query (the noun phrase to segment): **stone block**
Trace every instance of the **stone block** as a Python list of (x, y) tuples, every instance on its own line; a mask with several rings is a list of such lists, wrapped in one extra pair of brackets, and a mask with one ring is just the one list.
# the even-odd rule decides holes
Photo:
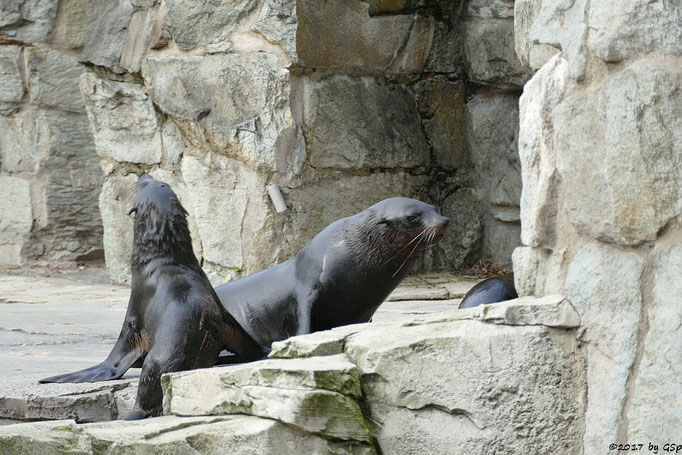
[(581, 338), (587, 343), (587, 405), (585, 417), (584, 447), (586, 453), (597, 453), (610, 443), (611, 434), (617, 434), (620, 427), (626, 402), (626, 388), (637, 351), (637, 335), (642, 303), (641, 279), (644, 266), (637, 254), (624, 252), (611, 247), (589, 244), (580, 249), (569, 267), (565, 283), (565, 293), (580, 315), (585, 331)]
[(160, 122), (150, 98), (142, 86), (136, 84), (112, 81), (101, 78), (92, 73), (85, 73), (81, 79), (80, 85), (95, 140), (98, 155), (120, 162), (151, 164), (160, 163), (162, 156)]
[(120, 71), (119, 61), (126, 45), (126, 37), (133, 14), (133, 6), (130, 0), (112, 0), (102, 7), (98, 18), (89, 34), (79, 60), (100, 66), (104, 66), (116, 71)]
[(441, 214), (450, 218), (450, 228), (444, 239), (433, 249), (441, 249), (445, 255), (446, 267), (450, 269), (460, 269), (471, 265), (480, 257), (483, 237), (483, 208), (473, 192), (468, 189), (461, 189), (446, 198), (442, 204)]
[(467, 7), (467, 15), (471, 17), (476, 17), (486, 19), (492, 18), (497, 19), (505, 19), (514, 17), (514, 0), (471, 0)]
[(359, 0), (333, 0), (322, 3), (312, 0), (303, 0), (298, 6), (297, 50), (300, 64), (305, 67), (322, 68), (357, 74), (374, 75), (388, 73), (417, 73), (421, 71), (430, 52), (434, 29), (434, 24), (432, 20), (409, 15), (394, 15), (369, 17), (369, 5)]
[(464, 94), (464, 87), (462, 82), (435, 81), (420, 82), (415, 88), (420, 119), (435, 159), (439, 166), (445, 169), (454, 170), (467, 165), (469, 161), (469, 155), (466, 140), (466, 112)]
[(60, 0), (59, 5), (59, 12), (51, 36), (51, 41), (56, 44), (61, 48), (66, 48), (81, 51), (86, 44), (89, 36), (93, 29), (97, 24), (100, 15), (106, 8), (108, 0)]
[[(385, 85), (372, 78), (354, 78), (339, 75), (317, 80), (305, 78), (300, 82), (302, 86), (297, 88), (295, 111), (300, 111), (303, 130), (306, 141), (308, 163), (316, 169), (341, 169), (404, 168), (425, 167), (429, 159), (429, 148), (427, 140), (419, 125), (420, 120), (412, 94), (400, 85)], [(435, 111), (442, 107), (444, 102), (437, 106), (438, 100), (432, 100), (430, 108)], [(441, 127), (430, 122), (431, 130)], [(446, 154), (444, 143), (440, 153)], [(443, 118), (448, 112), (439, 112)]]
[(152, 98), (161, 110), (174, 118), (199, 126), (198, 141), (210, 140), (229, 157), (269, 170), (286, 170), (289, 155), (291, 151), (288, 143), (281, 138), (293, 126), (289, 105), (288, 71), (278, 63), (277, 58), (273, 54), (255, 53), (158, 58), (149, 58), (146, 65), (145, 82)]
[(107, 270), (112, 283), (123, 284), (129, 284), (131, 276), (130, 262), (133, 238), (133, 218), (128, 215), (128, 211), (132, 208), (135, 202), (136, 193), (137, 176), (133, 174), (124, 176), (118, 175), (110, 175), (105, 180), (99, 198), (99, 204), (103, 227), (103, 240)]
[(361, 394), (359, 376), (355, 366), (342, 356), (289, 360), (273, 359), (240, 366), (200, 370), (164, 376), (162, 380), (164, 391), (164, 412), (179, 415), (201, 415), (246, 414), (274, 419), (311, 433), (338, 439), (366, 442), (371, 441), (371, 431), (365, 421), (357, 400)]
[(564, 198), (569, 218), (578, 231), (598, 240), (631, 246), (654, 240), (662, 228), (673, 218), (682, 213), (682, 130), (676, 127), (682, 114), (682, 59), (673, 64), (664, 60), (643, 59), (630, 64), (601, 84), (596, 84), (567, 98), (553, 111), (551, 122), (554, 126), (554, 146), (557, 158), (557, 168), (562, 177), (564, 188)]
[(23, 79), (21, 69), (21, 47), (17, 46), (2, 46), (0, 49), (0, 110), (4, 110), (12, 107), (21, 101), (25, 93)]
[(513, 251), (522, 244), (520, 238), (521, 228), (519, 221), (500, 221), (494, 217), (485, 217), (483, 255), (496, 265), (503, 268), (512, 269), (512, 259)]
[(682, 393), (676, 379), (682, 376), (682, 367), (678, 361), (682, 356), (682, 332), (679, 328), (682, 323), (678, 296), (682, 289), (679, 275), (682, 265), (682, 244), (658, 245), (649, 259), (653, 270), (653, 294), (647, 312), (648, 329), (642, 343), (638, 369), (631, 380), (633, 393), (630, 406), (627, 410), (628, 428), (628, 439), (674, 442), (682, 422), (682, 413), (679, 407), (674, 405), (682, 400)]
[(296, 40), (298, 24), (297, 11), (297, 1), (293, 0), (265, 0), (263, 4), (256, 22), (252, 27), (252, 30), (261, 35), (266, 39), (268, 43), (276, 45), (284, 51), (292, 62), (297, 61), (297, 44)]
[(48, 37), (52, 29), (54, 20), (57, 14), (59, 0), (5, 0), (0, 5), (0, 40), (19, 41), (27, 43), (37, 43), (44, 42)]
[(33, 223), (33, 217), (30, 182), (18, 177), (0, 175), (0, 188), (3, 188), (3, 197), (5, 208), (4, 213), (0, 220), (0, 263), (12, 265), (20, 264), (22, 260), (21, 250), (28, 239)]
[(51, 146), (50, 139), (49, 122), (44, 120), (38, 111), (32, 110), (28, 110), (10, 117), (0, 117), (0, 129), (2, 133), (0, 137), (0, 159), (3, 171), (11, 173), (25, 172), (34, 174), (40, 170), (42, 162), (48, 158)]
[(166, 5), (168, 9), (164, 26), (170, 33), (180, 49), (185, 50), (190, 50), (201, 46), (213, 44), (223, 41), (233, 32), (239, 28), (241, 22), (246, 20), (256, 9), (259, 3), (255, 0), (212, 0), (205, 2), (189, 2), (182, 0), (166, 0)]
[(32, 47), (25, 50), (29, 97), (31, 103), (39, 106), (80, 113), (85, 113), (85, 108), (79, 88), (79, 78), (84, 72), (84, 67), (78, 64), (77, 60), (72, 56), (45, 48)]
[(522, 87), (531, 76), (530, 72), (519, 60), (514, 49), (514, 24), (512, 20), (506, 19), (474, 19), (464, 22), (465, 32), (465, 39), (464, 46), (468, 64), (467, 71), (471, 80), (479, 84), (503, 87)]
[(120, 57), (120, 67), (131, 72), (139, 72), (146, 52), (152, 44), (152, 37), (157, 16), (157, 10), (144, 9), (134, 12), (128, 26), (125, 44)]

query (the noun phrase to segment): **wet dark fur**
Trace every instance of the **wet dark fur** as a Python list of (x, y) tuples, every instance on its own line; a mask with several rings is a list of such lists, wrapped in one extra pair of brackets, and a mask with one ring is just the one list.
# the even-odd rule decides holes
[(407, 198), (392, 198), (383, 201), (353, 216), (334, 222), (317, 235), (294, 257), (269, 269), (215, 288), (222, 304), (259, 343), (267, 345), (290, 336), (314, 332), (344, 325), (369, 321), (378, 307), (400, 282), (426, 248), (440, 240), (446, 231), (448, 220), (437, 213), (432, 206)]
[(118, 379), (134, 364), (143, 366), (134, 410), (126, 419), (135, 419), (161, 414), (162, 396), (160, 378), (163, 373), (212, 366), (221, 350), (228, 349), (239, 354), (242, 359), (255, 360), (263, 357), (268, 352), (258, 344), (220, 304), (216, 295), (193, 252), (186, 217), (187, 213), (167, 184), (155, 180), (148, 176), (142, 176), (138, 184), (137, 203), (130, 213), (135, 212), (131, 294), (125, 319), (119, 338), (107, 359), (99, 365), (75, 372), (44, 379), (39, 382), (87, 382)]
[(514, 277), (513, 272), (505, 275), (489, 278), (475, 285), (465, 296), (458, 307), (460, 309), (469, 308), (485, 304), (489, 304), (514, 299), (518, 297), (514, 283)]

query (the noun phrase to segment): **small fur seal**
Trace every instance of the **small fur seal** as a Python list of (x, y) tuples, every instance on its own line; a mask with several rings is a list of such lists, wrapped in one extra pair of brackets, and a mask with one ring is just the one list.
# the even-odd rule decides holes
[(518, 297), (514, 283), (514, 276), (512, 272), (501, 276), (486, 279), (475, 285), (465, 296), (458, 307), (459, 309), (475, 307), (480, 305), (494, 303), (514, 299)]
[(123, 326), (118, 339), (107, 359), (98, 365), (79, 371), (43, 379), (40, 383), (57, 382), (92, 382), (120, 378), (135, 362), (142, 367), (135, 407), (126, 419), (130, 420), (160, 415), (162, 403), (161, 374), (212, 366), (223, 349), (228, 349), (246, 360), (256, 360), (265, 356), (268, 352), (256, 342), (222, 306), (193, 252), (186, 217), (187, 213), (169, 186), (144, 174), (138, 181), (136, 203), (129, 213), (135, 213), (132, 261), (132, 279), (131, 294)]
[(268, 346), (274, 341), (344, 325), (369, 321), (379, 306), (401, 281), (424, 250), (442, 239), (450, 221), (437, 213), (433, 206), (414, 199), (396, 197), (384, 200), (355, 215), (334, 222), (318, 234), (294, 257), (269, 269), (217, 287), (216, 291), (223, 305), (260, 344)]

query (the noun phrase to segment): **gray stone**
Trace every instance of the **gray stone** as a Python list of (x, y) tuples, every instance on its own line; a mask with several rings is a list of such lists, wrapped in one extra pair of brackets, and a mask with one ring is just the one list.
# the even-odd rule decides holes
[(105, 180), (99, 198), (99, 206), (104, 228), (103, 233), (103, 240), (107, 270), (113, 283), (130, 283), (131, 272), (130, 267), (130, 261), (133, 237), (133, 220), (126, 214), (134, 204), (135, 198), (135, 190), (137, 182), (137, 175), (131, 174), (125, 176), (117, 175), (108, 176)]
[(165, 0), (168, 11), (166, 16), (165, 25), (180, 49), (185, 50), (190, 50), (203, 45), (215, 44), (223, 41), (233, 32), (237, 30), (241, 22), (245, 20), (258, 6), (257, 0), (212, 0), (205, 2), (189, 2), (182, 0)]
[(298, 6), (297, 50), (300, 64), (307, 67), (332, 69), (339, 71), (370, 75), (382, 74), (386, 72), (397, 73), (413, 73), (421, 71), (430, 52), (434, 28), (433, 22), (409, 15), (398, 15), (370, 17), (368, 13), (369, 5), (359, 0), (333, 0), (322, 3), (312, 0), (303, 0)]
[(0, 159), (3, 171), (11, 173), (25, 172), (34, 174), (40, 170), (42, 162), (48, 158), (50, 150), (50, 141), (49, 122), (41, 121), (41, 113), (34, 110), (29, 110), (10, 117), (0, 117), (0, 129), (2, 133), (0, 137)]
[(630, 64), (601, 84), (593, 84), (590, 89), (567, 98), (553, 111), (554, 147), (557, 158), (557, 168), (562, 176), (566, 208), (569, 218), (578, 231), (598, 240), (626, 245), (636, 245), (656, 239), (660, 230), (674, 217), (681, 213), (682, 189), (679, 182), (682, 175), (682, 130), (675, 128), (682, 115), (682, 92), (678, 89), (682, 83), (681, 60), (677, 64), (662, 60), (643, 59)]
[(514, 16), (514, 0), (471, 0), (467, 7), (467, 14), (472, 17), (476, 17), (485, 19), (492, 18), (500, 19), (513, 18)]
[(682, 425), (682, 414), (677, 406), (671, 405), (682, 400), (681, 392), (677, 380), (682, 374), (682, 367), (678, 361), (682, 354), (682, 333), (679, 329), (681, 322), (681, 316), (678, 297), (682, 291), (682, 284), (679, 278), (679, 272), (682, 268), (682, 245), (676, 243), (657, 247), (651, 257), (651, 262), (653, 269), (653, 290), (651, 302), (647, 309), (648, 328), (644, 337), (639, 361), (639, 368), (632, 372), (637, 376), (630, 379), (632, 386), (631, 402), (626, 415), (628, 422), (628, 439), (674, 442), (678, 430)]
[(521, 172), (517, 144), (519, 123), (518, 110), (518, 95), (511, 93), (500, 93), (492, 91), (484, 91), (473, 96), (467, 103), (467, 121), (469, 128), (469, 143), (472, 159), (475, 165), (479, 183), (484, 195), (484, 199), (492, 205), (518, 207), (520, 202), (521, 194)]
[(443, 201), (441, 213), (450, 219), (450, 228), (442, 241), (434, 248), (440, 248), (444, 252), (448, 268), (453, 269), (463, 268), (471, 265), (480, 257), (483, 235), (483, 209), (473, 192), (468, 189), (462, 189), (449, 196)]
[(271, 418), (311, 433), (333, 438), (366, 442), (371, 441), (371, 431), (356, 400), (361, 395), (359, 375), (354, 365), (341, 356), (320, 358), (289, 360), (274, 359), (240, 366), (200, 370), (164, 376), (162, 380), (164, 388), (164, 412), (179, 415), (203, 415), (244, 414)]
[(452, 170), (465, 166), (469, 163), (469, 159), (466, 138), (466, 113), (464, 97), (464, 87), (462, 82), (431, 81), (419, 83), (415, 89), (417, 96), (417, 104), (420, 118), (434, 157), (440, 167)]
[(641, 283), (644, 265), (637, 255), (594, 244), (589, 244), (580, 249), (570, 266), (565, 281), (565, 294), (580, 314), (585, 331), (581, 337), (587, 344), (587, 405), (585, 417), (584, 447), (586, 453), (598, 453), (609, 444), (621, 425), (626, 398), (626, 387), (637, 352), (637, 333), (642, 303)]
[(535, 248), (520, 246), (515, 249), (512, 256), (515, 283), (515, 287), (519, 296), (539, 296), (562, 292), (562, 288), (569, 259), (565, 248), (553, 250), (546, 248)]
[(590, 30), (588, 46), (596, 57), (608, 62), (616, 62), (646, 54), (653, 53), (660, 55), (682, 56), (682, 7), (679, 2), (650, 2), (643, 0), (635, 0), (621, 3), (615, 8), (607, 2), (590, 3), (588, 15)]
[(141, 85), (105, 80), (92, 73), (85, 73), (81, 79), (80, 84), (92, 129), (94, 133), (97, 152), (101, 157), (110, 158), (120, 162), (152, 164), (160, 162), (162, 155), (160, 123), (151, 100)]
[[(353, 169), (380, 168), (413, 168), (427, 165), (429, 157), (428, 143), (419, 125), (419, 116), (414, 106), (414, 99), (410, 92), (400, 86), (384, 85), (371, 78), (352, 78), (345, 76), (333, 76), (317, 81), (306, 78), (301, 82), (301, 108), (302, 118), (303, 132), (306, 138), (308, 163), (315, 168)], [(430, 123), (433, 129), (441, 126)], [(447, 153), (440, 147), (441, 154)]]
[(21, 101), (24, 95), (24, 88), (23, 79), (21, 71), (21, 47), (17, 46), (2, 46), (0, 49), (0, 111), (9, 108)]
[(37, 105), (61, 110), (84, 113), (85, 109), (79, 87), (79, 79), (84, 69), (72, 56), (45, 48), (32, 47), (25, 50), (25, 56), (27, 68), (28, 88), (30, 101)]
[(205, 417), (185, 417), (165, 416), (136, 422), (120, 421), (77, 425), (71, 420), (65, 420), (4, 426), (0, 430), (0, 447), (10, 453), (24, 454), (37, 453), (117, 454), (190, 453), (199, 452), (210, 455), (229, 453), (236, 455), (251, 455), (255, 453), (267, 455), (294, 454), (299, 453), (322, 454), (326, 453), (372, 455), (375, 451), (369, 446), (329, 441), (298, 431), (276, 421), (247, 416)]
[(145, 79), (150, 95), (162, 111), (175, 118), (200, 126), (196, 141), (211, 141), (229, 157), (270, 170), (285, 170), (290, 152), (289, 144), (279, 139), (293, 126), (289, 105), (288, 71), (279, 64), (275, 56), (265, 53), (226, 54), (224, 55), (153, 58), (147, 60)]
[(344, 353), (344, 348), (346, 340), (353, 334), (363, 329), (371, 327), (377, 327), (379, 324), (369, 323), (364, 324), (356, 324), (339, 327), (329, 330), (317, 332), (307, 335), (296, 336), (277, 342), (272, 343), (272, 352), (268, 355), (272, 358), (302, 358), (324, 356), (332, 356)]
[(102, 9), (98, 19), (91, 31), (80, 57), (81, 61), (89, 62), (96, 65), (108, 67), (115, 71), (120, 71), (119, 61), (126, 45), (126, 36), (133, 13), (133, 6), (129, 0), (114, 0), (106, 4), (106, 8)]
[(179, 165), (187, 148), (187, 146), (180, 131), (175, 123), (169, 120), (164, 126), (162, 130), (162, 137), (161, 137), (163, 149), (163, 156), (165, 161), (172, 167)]
[(481, 84), (502, 87), (522, 87), (530, 77), (531, 73), (519, 60), (514, 49), (514, 24), (512, 20), (506, 19), (473, 19), (465, 22), (465, 48), (468, 64), (467, 71), (471, 80)]
[(59, 0), (5, 0), (0, 5), (0, 40), (19, 41), (30, 43), (38, 43), (46, 40), (52, 28), (59, 4)]
[(471, 321), (457, 321), (404, 327), (361, 331), (346, 339), (345, 347), (346, 354), (362, 373), (363, 392), (375, 425), (377, 442), (385, 453), (482, 453), (488, 451), (503, 453), (551, 452), (559, 444), (568, 453), (580, 451), (584, 386), (584, 356), (572, 334), (539, 326), (511, 327)]
[(0, 230), (2, 234), (0, 242), (0, 264), (18, 264), (22, 262), (21, 250), (28, 238), (33, 224), (33, 216), (30, 186), (29, 182), (23, 178), (0, 175), (0, 188), (3, 188), (3, 199), (6, 208), (0, 220)]
[(498, 219), (486, 217), (484, 225), (484, 237), (483, 256), (489, 258), (492, 263), (503, 268), (512, 269), (512, 256), (515, 249), (520, 246), (521, 242), (520, 238), (521, 228), (520, 223), (516, 222), (498, 221)]

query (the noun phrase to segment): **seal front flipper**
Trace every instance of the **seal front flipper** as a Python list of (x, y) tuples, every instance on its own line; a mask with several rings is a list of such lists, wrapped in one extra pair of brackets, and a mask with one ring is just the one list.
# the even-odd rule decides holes
[(133, 345), (132, 341), (135, 340), (127, 330), (126, 333), (121, 333), (117, 342), (106, 360), (99, 364), (79, 371), (54, 376), (42, 379), (37, 382), (42, 383), (77, 383), (103, 381), (119, 379), (137, 360), (143, 357), (144, 353), (138, 347)]

